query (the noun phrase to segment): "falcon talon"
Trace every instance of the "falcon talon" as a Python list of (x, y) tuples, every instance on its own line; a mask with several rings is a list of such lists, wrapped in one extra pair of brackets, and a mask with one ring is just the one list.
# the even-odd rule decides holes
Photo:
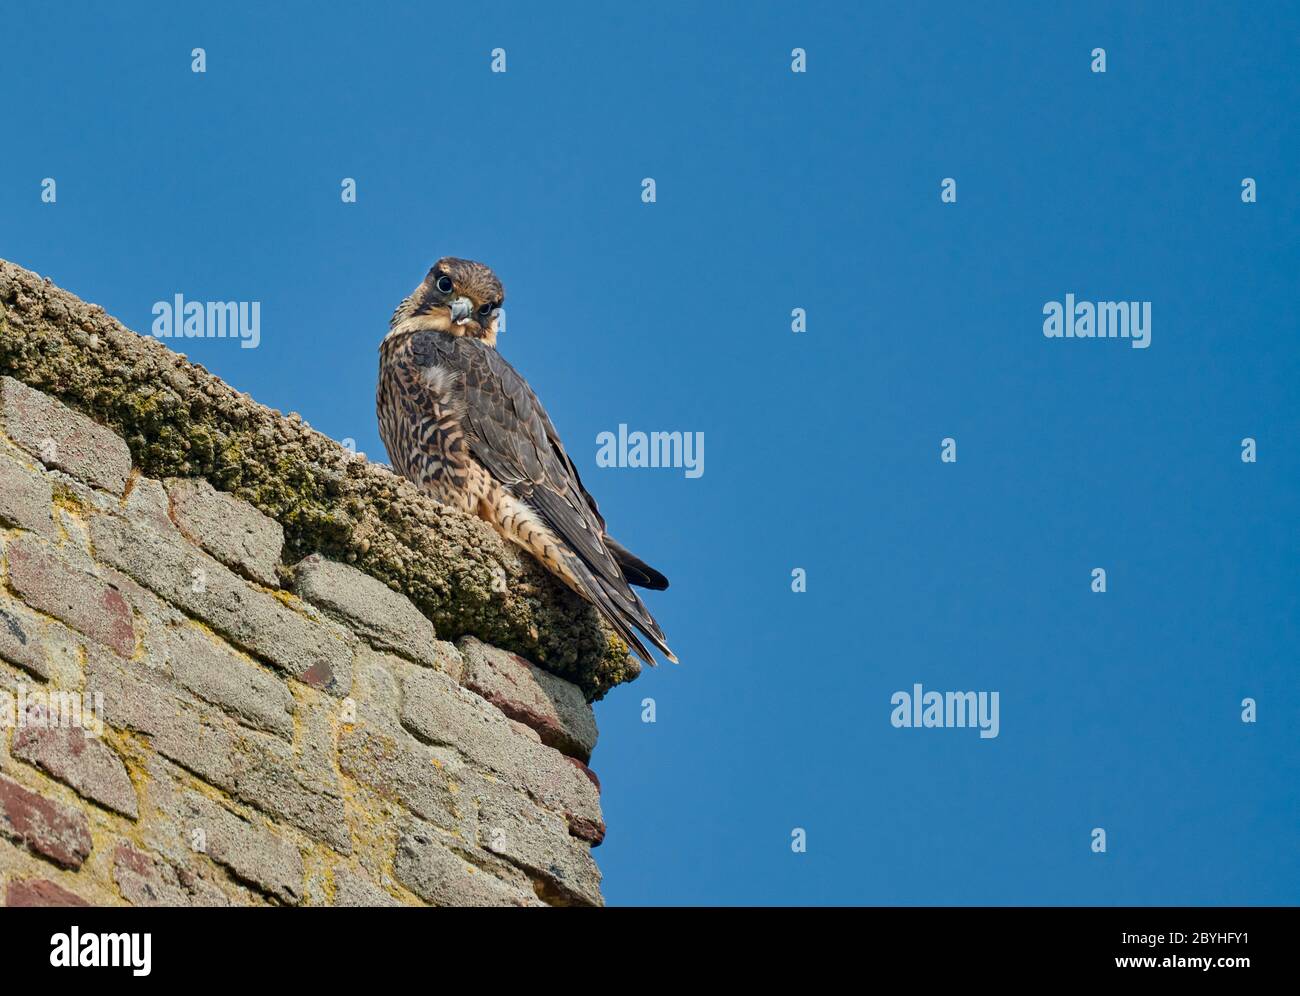
[(592, 605), (639, 659), (655, 664), (642, 636), (670, 661), (677, 662), (660, 627), (631, 586), (665, 590), (669, 580), (611, 538), (595, 501), (586, 490), (551, 421), (529, 385), (496, 350), (505, 291), (493, 271), (482, 263), (449, 257), (437, 261), (417, 288), (397, 306), (380, 349), (380, 367), (376, 401), (380, 432), (395, 471), (438, 500), (487, 521), (504, 539), (532, 554), (548, 571)]

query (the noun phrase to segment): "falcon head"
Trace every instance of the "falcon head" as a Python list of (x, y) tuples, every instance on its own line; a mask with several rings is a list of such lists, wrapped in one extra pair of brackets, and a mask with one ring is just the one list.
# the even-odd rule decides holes
[(445, 256), (435, 263), (419, 286), (396, 308), (390, 326), (390, 336), (409, 332), (431, 330), (480, 339), (487, 345), (495, 347), (500, 309), (504, 300), (504, 289), (493, 271), (483, 263)]

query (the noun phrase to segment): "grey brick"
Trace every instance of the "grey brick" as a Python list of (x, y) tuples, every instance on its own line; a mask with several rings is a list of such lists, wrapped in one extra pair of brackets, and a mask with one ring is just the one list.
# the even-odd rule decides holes
[(500, 710), (436, 672), (422, 670), (406, 675), (403, 681), (402, 721), (405, 726), (427, 743), (455, 747), (473, 763), (499, 774), (511, 784), (528, 792), (541, 806), (564, 815), (573, 834), (596, 843), (603, 839), (604, 829), (596, 786), (563, 755), (547, 746), (530, 741), (519, 734)]
[(340, 737), (339, 763), (343, 771), (388, 799), (397, 802), (418, 816), (440, 827), (472, 835), (474, 814), (471, 801), (468, 809), (457, 800), (463, 780), (458, 761), (452, 756), (420, 743), (404, 732), (394, 736), (377, 729), (359, 727), (344, 730)]
[(234, 724), (213, 710), (205, 710), (193, 703), (172, 699), (173, 712), (162, 723), (152, 738), (152, 745), (158, 753), (200, 776), (204, 780), (233, 794), (236, 789), (238, 773), (243, 763), (243, 754), (246, 749), (258, 750), (258, 745), (250, 745), (241, 738)]
[(600, 889), (601, 875), (591, 854), (591, 846), (571, 836), (563, 819), (538, 807), (523, 795), (499, 785), (481, 779), (474, 790), (479, 806), (479, 843), (486, 849), (507, 859), (527, 872), (539, 887), (538, 895), (557, 905), (603, 905)]
[(244, 802), (292, 824), (347, 854), (352, 846), (336, 775), (318, 765), (303, 765), (289, 744), (267, 734), (239, 728), (229, 717), (170, 686), (165, 676), (136, 664), (122, 664), (102, 653), (88, 653), (86, 668), (86, 691), (102, 695), (107, 723), (149, 734), (157, 753)]
[(344, 853), (350, 853), (351, 846), (338, 779), (301, 768), (288, 745), (251, 732), (246, 734), (200, 710), (188, 708), (173, 716), (153, 739), (159, 753), (248, 804), (297, 827)]
[(45, 652), (41, 619), (20, 603), (0, 596), (0, 658), (22, 668), (37, 677), (47, 681), (51, 676), (51, 668)]
[(115, 727), (132, 730), (151, 735), (159, 734), (180, 711), (180, 705), (167, 687), (164, 676), (144, 665), (124, 662), (95, 645), (88, 645), (86, 651), (84, 694), (102, 699), (105, 721)]
[(121, 496), (131, 469), (131, 455), (126, 443), (114, 433), (50, 397), (8, 377), (0, 377), (0, 426), (15, 443), (48, 466), (61, 470), (94, 486)]
[(393, 652), (431, 667), (447, 666), (442, 661), (446, 651), (440, 650), (433, 624), (405, 596), (395, 592), (378, 580), (347, 565), (314, 555), (304, 559), (295, 567), (295, 591), (303, 598), (349, 625), (375, 647)]
[(598, 736), (594, 713), (578, 686), (533, 665), (518, 655), (492, 647), (468, 635), (457, 644), (465, 662), (462, 684), (496, 706), (509, 717), (525, 724), (537, 731), (543, 743), (585, 762), (589, 760)]
[(297, 904), (302, 897), (304, 868), (302, 856), (297, 847), (266, 828), (250, 822), (195, 792), (185, 792), (179, 797), (174, 815), (183, 834), (193, 841), (197, 830), (201, 832), (202, 852), (231, 871), (237, 878), (262, 890), (286, 903)]
[(374, 883), (362, 873), (341, 867), (335, 874), (335, 893), (333, 905), (337, 907), (395, 907), (403, 905)]
[(293, 733), (293, 697), (281, 680), (242, 659), (230, 649), (217, 643), (196, 628), (184, 627), (168, 631), (170, 666), (177, 681), (203, 699), (233, 713), (250, 725), (288, 737)]
[(165, 482), (171, 505), (171, 516), (181, 532), (224, 564), (264, 585), (278, 587), (277, 568), (284, 542), (283, 530), (279, 523), (263, 514), (248, 503), (216, 490), (204, 479), (173, 479)]
[(400, 675), (411, 666), (401, 659), (366, 647), (357, 655), (352, 697), (355, 708), (355, 722), (395, 733), (401, 731), (401, 696)]
[(99, 558), (209, 625), (241, 649), (263, 659), (307, 683), (338, 695), (345, 694), (351, 684), (351, 663), (357, 639), (341, 627), (324, 620), (311, 620), (287, 607), (274, 595), (258, 590), (216, 560), (194, 548), (173, 543), (116, 516), (102, 515), (93, 518), (90, 531)]
[(0, 451), (0, 525), (9, 525), (30, 530), (48, 538), (54, 538), (57, 534), (52, 513), (53, 490), (49, 480), (39, 473), (24, 466), (15, 459)]
[(177, 867), (164, 858), (142, 851), (125, 842), (118, 845), (114, 853), (113, 876), (121, 894), (132, 905), (146, 907), (232, 906), (232, 902), (219, 887), (205, 880), (185, 866)]
[(122, 594), (115, 588), (71, 563), (52, 546), (34, 537), (21, 536), (6, 543), (5, 550), (10, 586), (28, 605), (60, 620), (125, 657), (130, 657), (135, 651), (135, 633), (131, 610)]
[(397, 847), (394, 870), (399, 881), (428, 902), (440, 906), (519, 906), (542, 905), (524, 881), (503, 881), (443, 845), (449, 842), (430, 827), (418, 824), (402, 834)]
[(340, 788), (335, 778), (327, 780), (293, 765), (272, 751), (247, 752), (236, 772), (233, 794), (240, 799), (303, 830), (330, 845), (341, 854), (351, 854), (352, 845)]
[[(137, 474), (129, 483), (125, 499), (120, 506), (121, 511), (133, 523), (150, 528), (162, 535), (171, 538), (179, 537), (180, 533), (170, 516), (170, 501), (167, 491), (161, 482)], [(96, 501), (96, 506), (102, 511), (116, 511)]]

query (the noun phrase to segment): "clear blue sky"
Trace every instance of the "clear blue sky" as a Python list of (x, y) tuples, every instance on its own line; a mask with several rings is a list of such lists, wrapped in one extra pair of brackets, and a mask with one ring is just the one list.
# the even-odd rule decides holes
[[(372, 403), (377, 346), (395, 304), (443, 253), (488, 261), (507, 285), (510, 326), (500, 348), (538, 390), (615, 533), (674, 582), (648, 599), (680, 657), (597, 705), (608, 839), (598, 852), (610, 903), (1294, 903), (1300, 900), (1300, 549), (1300, 352), (1297, 324), (1300, 17), (1294, 4), (813, 4), (486, 5), (248, 5), (238, 12), (50, 3), (4, 19), (0, 255), (39, 271), (142, 331), (170, 296), (262, 301), (261, 348), (188, 341), (188, 355), (250, 394), (382, 459)], [(1043, 338), (1042, 306), (1065, 296), (1152, 301), (1153, 344)], [(890, 695), (920, 682), (928, 689), (999, 691), (1001, 734), (892, 728)], [(596, 435), (619, 426), (705, 433), (705, 473), (596, 467)], [(57, 204), (40, 203), (41, 178), (57, 179)], [(190, 73), (192, 47), (207, 49), (207, 74)], [(341, 178), (357, 179), (358, 203), (340, 202)], [(1241, 178), (1258, 180), (1258, 204), (1241, 202)], [(791, 334), (793, 307), (807, 308), (809, 332)], [(808, 50), (808, 73), (790, 73), (793, 47)], [(1258, 463), (1241, 462), (1242, 437), (1258, 439)], [(508, 73), (489, 72), (492, 48), (506, 48)], [(958, 203), (940, 203), (942, 178), (957, 179)], [(657, 179), (657, 204), (641, 203), (641, 178)], [(957, 464), (938, 459), (945, 436), (958, 440)], [(1092, 828), (1107, 829), (1108, 853), (1091, 853)], [(808, 592), (790, 592), (793, 567), (808, 570)], [(1258, 700), (1258, 723), (1240, 721), (1245, 696)], [(645, 696), (657, 700), (657, 724), (640, 722)], [(1108, 592), (1089, 590), (1096, 566), (1108, 570)], [(1105, 75), (1088, 70), (1096, 46), (1107, 50)], [(791, 852), (793, 827), (807, 830), (808, 852)]]

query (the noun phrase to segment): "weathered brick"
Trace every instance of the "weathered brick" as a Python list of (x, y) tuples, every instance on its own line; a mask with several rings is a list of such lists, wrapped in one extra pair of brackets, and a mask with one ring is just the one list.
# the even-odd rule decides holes
[(302, 896), (304, 864), (298, 848), (266, 828), (252, 823), (196, 793), (188, 792), (180, 796), (176, 817), (183, 833), (192, 841), (203, 841), (202, 852), (231, 871), (240, 880), (253, 885), (285, 903), (296, 904)]
[(395, 656), (366, 648), (358, 654), (351, 699), (355, 707), (353, 722), (383, 729), (391, 734), (401, 730), (401, 691), (399, 675), (411, 666)]
[(168, 479), (166, 486), (171, 504), (171, 517), (184, 535), (227, 566), (264, 585), (278, 587), (277, 567), (285, 540), (281, 525), (245, 502), (215, 489), (205, 479)]
[(53, 502), (52, 487), (48, 479), (39, 473), (29, 469), (6, 454), (0, 452), (0, 525), (8, 525), (30, 530), (51, 539), (57, 535), (52, 514)]
[(0, 774), (0, 834), (46, 857), (63, 868), (78, 869), (90, 853), (92, 845), (87, 818), (80, 809), (66, 806), (44, 798)]
[(433, 625), (408, 599), (374, 578), (346, 565), (314, 555), (304, 559), (295, 567), (295, 591), (303, 598), (350, 626), (376, 648), (388, 650), (430, 667), (445, 667), (446, 652), (440, 648)]
[(333, 779), (327, 780), (300, 768), (287, 744), (259, 739), (256, 734), (242, 735), (213, 716), (191, 708), (180, 711), (152, 740), (159, 753), (243, 801), (298, 827), (348, 854), (350, 842), (340, 790)]
[(537, 731), (543, 743), (585, 762), (589, 760), (597, 739), (597, 727), (593, 711), (578, 686), (533, 665), (518, 655), (492, 647), (468, 635), (458, 643), (465, 663), (462, 684), (496, 706), (509, 717), (525, 724)]
[(162, 731), (179, 711), (179, 706), (169, 689), (162, 672), (153, 670), (146, 665), (126, 663), (95, 645), (87, 645), (86, 650), (85, 679), (84, 693), (102, 701), (105, 721), (114, 726), (153, 735)]
[(507, 882), (482, 869), (448, 848), (449, 841), (428, 826), (417, 824), (400, 836), (393, 870), (400, 882), (426, 901), (439, 906), (529, 906), (542, 905), (523, 878), (516, 882)]
[(131, 610), (121, 592), (98, 578), (72, 565), (47, 544), (32, 537), (20, 537), (5, 544), (10, 586), (27, 604), (60, 620), (125, 657), (130, 657), (135, 651), (135, 633)]
[(48, 466), (64, 471), (94, 486), (121, 496), (131, 469), (131, 455), (126, 443), (114, 433), (50, 397), (8, 377), (0, 377), (0, 426), (15, 443)]
[[(160, 482), (135, 473), (128, 484), (125, 500), (120, 504), (119, 509), (134, 524), (149, 528), (166, 537), (179, 537), (179, 530), (170, 513), (170, 499), (164, 485)], [(93, 503), (103, 511), (114, 511), (111, 507), (104, 506), (99, 502)]]
[(41, 879), (11, 880), (6, 887), (5, 902), (6, 907), (84, 907), (90, 905), (86, 900), (51, 881)]
[(422, 670), (406, 675), (402, 682), (402, 724), (423, 741), (454, 747), (472, 762), (502, 776), (511, 784), (526, 791), (545, 808), (564, 815), (573, 834), (598, 844), (604, 838), (605, 828), (596, 787), (556, 749), (522, 738), (499, 709), (435, 671)]
[(95, 564), (95, 573), (103, 580), (117, 589), (123, 596), (134, 613), (138, 652), (132, 657), (164, 673), (168, 673), (171, 648), (167, 633), (173, 628), (188, 624), (189, 620), (183, 613), (125, 574), (102, 564)]
[(159, 754), (174, 761), (214, 785), (233, 793), (245, 743), (231, 722), (211, 711), (206, 711), (191, 704), (173, 700), (177, 707), (152, 737), (152, 745)]
[(600, 889), (601, 875), (591, 854), (591, 846), (571, 836), (567, 825), (561, 817), (542, 810), (521, 794), (494, 783), (479, 780), (473, 790), (479, 805), (479, 843), (488, 850), (505, 858), (530, 874), (543, 899), (559, 904), (603, 905)]
[(328, 778), (294, 765), (276, 752), (257, 750), (242, 753), (235, 774), (233, 793), (237, 798), (300, 828), (343, 854), (351, 854), (352, 844), (339, 785), (333, 775)]
[(335, 874), (335, 892), (333, 905), (337, 907), (395, 907), (403, 905), (361, 873), (340, 867)]
[(595, 772), (584, 763), (573, 757), (566, 755), (565, 759), (586, 777), (594, 786), (598, 794), (601, 792), (601, 785), (598, 777)]
[(310, 619), (292, 610), (271, 594), (258, 590), (216, 560), (197, 549), (166, 540), (150, 530), (135, 527), (117, 516), (101, 515), (92, 519), (91, 532), (98, 558), (209, 625), (241, 649), (263, 659), (311, 685), (342, 696), (351, 685), (351, 665), (357, 638), (330, 621)]
[(44, 680), (48, 680), (52, 674), (41, 638), (42, 622), (19, 603), (0, 600), (0, 658), (13, 664)]
[(153, 748), (161, 755), (243, 801), (300, 828), (344, 853), (350, 852), (351, 843), (336, 775), (318, 763), (301, 763), (289, 743), (253, 730), (242, 730), (230, 718), (170, 686), (165, 677), (136, 665), (113, 661), (103, 654), (87, 653), (86, 692), (102, 694), (106, 722), (151, 735)]
[(293, 733), (293, 697), (282, 681), (240, 658), (231, 650), (218, 644), (195, 628), (183, 627), (169, 631), (169, 658), (173, 674), (179, 683), (203, 699), (232, 712), (252, 726), (288, 737)]
[(394, 736), (369, 728), (346, 729), (340, 736), (339, 762), (343, 771), (387, 798), (397, 802), (424, 819), (445, 829), (472, 833), (473, 811), (464, 809), (457, 801), (461, 785), (456, 759), (420, 743), (404, 732)]
[(121, 894), (132, 905), (145, 907), (230, 906), (232, 901), (215, 885), (206, 881), (184, 866), (178, 867), (162, 857), (143, 852), (128, 844), (118, 844), (114, 855), (113, 876)]
[(12, 756), (35, 765), (71, 787), (84, 797), (133, 819), (139, 815), (136, 793), (122, 760), (88, 727), (50, 725), (48, 710), (36, 704), (26, 709), (25, 724), (14, 731)]

